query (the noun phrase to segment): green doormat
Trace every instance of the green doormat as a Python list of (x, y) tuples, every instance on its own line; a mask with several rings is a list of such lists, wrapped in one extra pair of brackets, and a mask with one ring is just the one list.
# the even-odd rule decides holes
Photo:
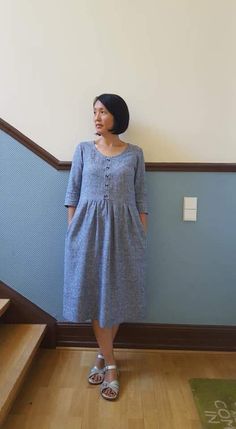
[(214, 379), (191, 379), (189, 381), (202, 424), (202, 429), (210, 429), (214, 428), (219, 429), (236, 429), (236, 380)]

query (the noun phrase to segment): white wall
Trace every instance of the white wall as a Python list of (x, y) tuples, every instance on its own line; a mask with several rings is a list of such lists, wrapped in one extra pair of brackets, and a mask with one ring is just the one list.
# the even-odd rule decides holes
[(1, 55), (0, 78), (0, 116), (61, 160), (70, 160), (76, 143), (81, 140), (93, 138), (92, 113), (92, 103), (94, 96), (102, 92), (114, 92), (123, 96), (128, 103), (132, 119), (129, 130), (123, 138), (144, 148), (146, 161), (187, 162), (236, 162), (236, 122), (233, 114), (236, 109), (236, 62), (235, 53), (236, 27), (235, 23), (236, 7), (235, 0), (110, 0), (0, 0), (1, 13), (0, 20), (0, 43)]

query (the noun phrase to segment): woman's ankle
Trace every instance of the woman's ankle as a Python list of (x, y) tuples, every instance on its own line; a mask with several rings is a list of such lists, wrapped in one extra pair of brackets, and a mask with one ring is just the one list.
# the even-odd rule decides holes
[(105, 363), (106, 367), (108, 365), (115, 365), (116, 363), (115, 357), (113, 356), (105, 356), (104, 354)]

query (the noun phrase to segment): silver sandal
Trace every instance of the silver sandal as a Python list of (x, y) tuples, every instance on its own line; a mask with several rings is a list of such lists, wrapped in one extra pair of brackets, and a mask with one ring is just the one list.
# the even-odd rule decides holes
[[(116, 400), (119, 394), (119, 386), (120, 388), (119, 382), (118, 380), (114, 380), (110, 382), (104, 381), (101, 385), (100, 390), (101, 396), (105, 399), (110, 400)], [(116, 365), (108, 365), (106, 366), (105, 367), (104, 376), (105, 378), (105, 373), (107, 370), (116, 369), (117, 373), (118, 376), (119, 372)], [(109, 388), (110, 388), (114, 394), (115, 395), (111, 396), (107, 395), (104, 391)]]
[[(104, 367), (100, 369), (96, 366), (95, 366), (91, 368), (88, 377), (88, 382), (93, 385), (97, 385), (102, 383), (104, 379), (105, 373), (105, 367)], [(99, 381), (94, 381), (91, 377), (95, 376), (93, 375), (98, 375), (99, 377)], [(102, 359), (104, 360), (104, 356), (102, 354), (98, 354), (97, 357), (97, 358)]]

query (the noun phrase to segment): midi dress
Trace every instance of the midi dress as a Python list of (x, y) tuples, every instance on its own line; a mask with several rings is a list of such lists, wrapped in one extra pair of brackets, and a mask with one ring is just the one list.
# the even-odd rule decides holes
[(64, 283), (63, 302), (63, 317), (72, 322), (89, 322), (93, 320), (98, 320), (100, 327), (108, 327), (125, 322), (139, 322), (144, 320), (146, 316), (146, 289), (145, 280), (147, 237), (139, 213), (148, 213), (144, 157), (142, 149), (137, 145), (128, 143), (125, 149), (119, 155), (107, 156), (101, 153), (95, 146), (95, 140), (78, 143), (74, 154), (64, 203), (66, 207), (71, 206), (76, 207), (74, 215), (67, 229), (65, 241)]

